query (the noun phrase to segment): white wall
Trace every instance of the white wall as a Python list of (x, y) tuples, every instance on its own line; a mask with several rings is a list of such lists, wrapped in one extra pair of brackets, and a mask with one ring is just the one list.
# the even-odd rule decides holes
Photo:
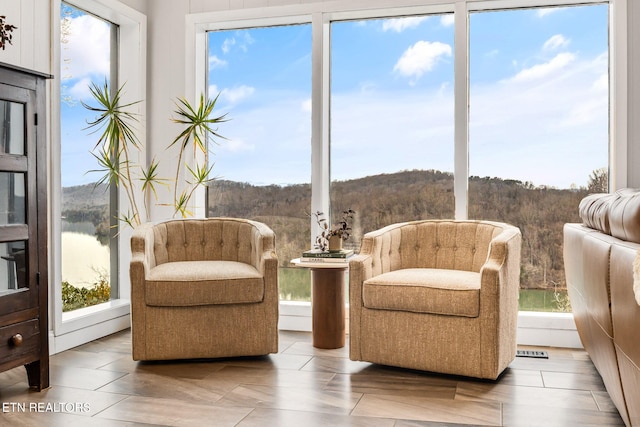
[(0, 0), (0, 15), (6, 15), (6, 23), (19, 27), (12, 32), (13, 37), (12, 44), (8, 45), (4, 50), (0, 50), (0, 62), (6, 63), (50, 74), (51, 56), (49, 46), (51, 27), (51, 3), (40, 0)]

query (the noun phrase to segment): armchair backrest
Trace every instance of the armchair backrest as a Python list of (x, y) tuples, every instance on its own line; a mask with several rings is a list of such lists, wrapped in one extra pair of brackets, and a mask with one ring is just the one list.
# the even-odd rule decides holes
[[(275, 240), (273, 232), (262, 223), (248, 220), (231, 218), (209, 218), (207, 219), (181, 219), (171, 220), (151, 225), (143, 225), (133, 237), (143, 239), (142, 245), (152, 243), (153, 248), (146, 248), (148, 255), (153, 255), (151, 266), (168, 262), (217, 260), (242, 262), (259, 267), (263, 252), (275, 250)], [(132, 250), (134, 244), (132, 239)]]
[(516, 227), (501, 223), (485, 221), (424, 220), (394, 224), (365, 235), (362, 242), (360, 254), (370, 254), (372, 258), (372, 273), (375, 275), (394, 270), (410, 268), (428, 268), (449, 269), (479, 272), (488, 256), (492, 240), (506, 230), (519, 233)]

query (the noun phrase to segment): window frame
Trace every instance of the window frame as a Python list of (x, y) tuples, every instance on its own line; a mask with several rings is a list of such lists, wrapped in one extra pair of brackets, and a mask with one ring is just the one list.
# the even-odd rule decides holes
[[(108, 302), (62, 314), (61, 243), (61, 199), (54, 196), (51, 200), (50, 244), (51, 286), (50, 310), (52, 321), (52, 335), (50, 335), (50, 349), (53, 354), (94, 339), (129, 327), (130, 304), (129, 300), (130, 288), (128, 273), (130, 254), (127, 250), (132, 230), (123, 228), (117, 237), (118, 257), (112, 261), (112, 267), (117, 264), (117, 279), (118, 287), (115, 298)], [(124, 101), (129, 102), (144, 100), (137, 104), (135, 113), (146, 118), (146, 50), (147, 24), (145, 15), (115, 0), (68, 0), (64, 2), (119, 26), (119, 41), (117, 49), (117, 63), (111, 66), (118, 82), (128, 82)], [(52, 167), (49, 171), (52, 194), (61, 194), (61, 138), (60, 87), (53, 83), (50, 87), (51, 159)], [(60, 70), (60, 20), (61, 0), (55, 0), (52, 7), (52, 59), (53, 69)], [(121, 209), (127, 210), (128, 202), (123, 191), (110, 199)], [(145, 141), (144, 119), (138, 131), (139, 140)], [(139, 156), (140, 162), (147, 158), (144, 147)]]
[[(481, 11), (594, 4), (609, 4), (610, 123), (609, 152), (610, 190), (626, 187), (628, 178), (627, 154), (627, 6), (628, 0), (441, 0), (403, 1), (379, 0), (365, 3), (348, 3), (328, 2), (254, 9), (244, 9), (192, 14), (186, 16), (186, 40), (187, 63), (185, 90), (194, 98), (206, 88), (206, 31), (218, 29), (228, 30), (250, 26), (263, 26), (284, 24), (293, 20), (297, 23), (311, 22), (312, 26), (312, 211), (329, 212), (330, 164), (329, 118), (330, 23), (337, 20), (354, 19), (383, 18), (416, 14), (431, 14), (453, 12), (455, 17), (454, 40), (454, 177), (455, 219), (468, 219), (469, 143), (468, 133), (469, 111), (468, 54), (469, 38), (468, 25), (470, 13)], [(534, 345), (569, 346), (581, 347), (571, 313), (520, 312), (519, 342)], [(304, 330), (310, 330), (310, 321), (293, 322), (283, 316), (299, 316), (305, 302), (293, 304), (281, 302), (281, 318), (287, 326), (294, 323)], [(311, 237), (317, 234), (317, 225), (310, 221)]]

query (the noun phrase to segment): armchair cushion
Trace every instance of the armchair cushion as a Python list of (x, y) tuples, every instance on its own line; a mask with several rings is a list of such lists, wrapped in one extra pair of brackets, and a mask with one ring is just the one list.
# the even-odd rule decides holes
[(220, 304), (261, 303), (264, 297), (264, 283), (262, 275), (252, 265), (231, 261), (182, 261), (162, 264), (150, 269), (145, 290), (145, 300), (147, 305), (154, 306), (197, 306)]
[(387, 272), (364, 281), (363, 286), (363, 306), (372, 309), (392, 310), (470, 317), (475, 317), (479, 316), (480, 296), (480, 274), (475, 272), (444, 269), (418, 268), (412, 268)]

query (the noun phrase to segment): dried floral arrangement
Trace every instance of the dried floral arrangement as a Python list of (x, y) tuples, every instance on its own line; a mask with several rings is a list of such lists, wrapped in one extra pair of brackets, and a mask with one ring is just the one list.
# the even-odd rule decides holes
[(6, 23), (6, 16), (2, 15), (0, 18), (0, 48), (4, 51), (7, 44), (12, 44), (13, 30), (17, 29), (17, 27), (13, 25)]
[(353, 218), (356, 212), (351, 209), (349, 209), (342, 211), (342, 219), (330, 228), (323, 212), (318, 211), (313, 214), (315, 216), (316, 220), (322, 231), (316, 238), (314, 247), (324, 252), (329, 249), (329, 239), (335, 236), (344, 241), (346, 241), (350, 236), (352, 229), (349, 223)]

